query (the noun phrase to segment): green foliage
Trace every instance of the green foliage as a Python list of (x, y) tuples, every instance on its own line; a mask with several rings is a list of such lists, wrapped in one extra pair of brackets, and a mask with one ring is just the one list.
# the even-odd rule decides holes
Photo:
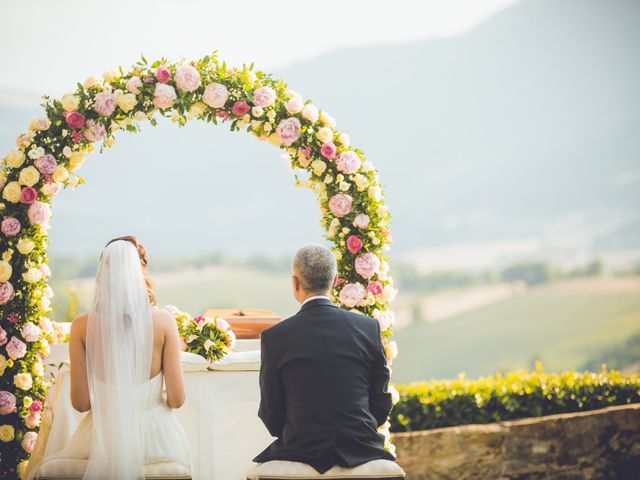
[(415, 383), (396, 387), (400, 394), (400, 401), (395, 406), (391, 415), (391, 432), (399, 432), (423, 430), (469, 424), (484, 424), (530, 417), (591, 410), (606, 407), (640, 402), (640, 375), (625, 376), (615, 371), (603, 371), (599, 373), (584, 372), (580, 373), (571, 371), (558, 374), (543, 373), (538, 367), (535, 372), (517, 371), (503, 375), (499, 374), (476, 380), (468, 380), (462, 375), (458, 380), (445, 380)]

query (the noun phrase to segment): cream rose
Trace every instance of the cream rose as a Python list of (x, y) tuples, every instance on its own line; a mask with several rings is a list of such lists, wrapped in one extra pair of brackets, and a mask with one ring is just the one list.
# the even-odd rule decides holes
[(302, 114), (302, 116), (309, 121), (313, 123), (314, 123), (318, 120), (319, 116), (319, 112), (317, 108), (312, 104), (308, 104), (303, 107)]
[(44, 156), (45, 153), (44, 148), (40, 147), (35, 147), (37, 148), (32, 148), (28, 153), (29, 158), (30, 158), (34, 160)]
[(0, 428), (0, 441), (7, 443), (13, 441), (15, 437), (15, 431), (13, 426), (11, 425), (1, 425)]
[(0, 261), (0, 282), (4, 282), (8, 281), (11, 277), (12, 273), (12, 268), (10, 264), (6, 261)]
[(12, 203), (18, 203), (21, 198), (21, 188), (18, 182), (13, 181), (7, 184), (4, 188), (2, 196), (6, 200)]
[(357, 174), (354, 176), (354, 180), (358, 191), (362, 191), (368, 188), (369, 184), (369, 181), (367, 177), (361, 174)]
[(76, 111), (79, 106), (79, 98), (74, 94), (69, 92), (64, 94), (60, 101), (64, 110), (67, 112)]
[(25, 160), (25, 156), (23, 152), (19, 151), (10, 151), (4, 159), (6, 165), (12, 168), (20, 168), (23, 164)]
[(136, 96), (132, 93), (121, 93), (116, 95), (116, 104), (122, 111), (126, 113), (130, 111), (134, 108), (137, 103)]
[(52, 173), (52, 177), (55, 182), (62, 183), (66, 181), (69, 177), (69, 172), (64, 166), (60, 165), (57, 165)]
[(291, 114), (296, 114), (302, 111), (304, 107), (304, 103), (302, 98), (299, 95), (295, 94), (286, 102), (285, 109)]
[(37, 268), (30, 268), (25, 272), (24, 272), (22, 276), (24, 280), (28, 283), (35, 283), (41, 280), (43, 276), (41, 271)]
[(381, 187), (377, 186), (370, 186), (368, 190), (368, 194), (369, 198), (375, 201), (380, 201), (382, 198), (382, 192)]
[(327, 127), (323, 127), (316, 133), (316, 137), (323, 143), (332, 141), (333, 137), (333, 132), (331, 128)]
[(28, 238), (23, 238), (18, 241), (17, 246), (18, 251), (23, 255), (27, 255), (33, 250), (35, 246), (35, 242), (32, 240)]
[(19, 184), (31, 187), (37, 183), (40, 179), (40, 174), (38, 170), (33, 166), (29, 166), (21, 170), (19, 177)]
[(103, 73), (103, 78), (105, 82), (111, 82), (120, 76), (120, 74), (118, 70), (113, 69), (107, 71)]
[(311, 168), (313, 169), (313, 173), (317, 176), (321, 176), (323, 174), (327, 167), (326, 163), (320, 160), (314, 160), (311, 164)]
[(81, 152), (75, 152), (77, 153), (73, 153), (69, 159), (69, 167), (71, 171), (76, 171), (84, 162), (85, 158), (83, 153)]
[(345, 133), (340, 133), (338, 136), (338, 143), (339, 143), (344, 147), (349, 147), (350, 145), (350, 138), (349, 134)]
[(32, 386), (33, 382), (31, 374), (27, 373), (19, 373), (14, 376), (14, 385), (18, 388), (25, 391), (30, 390)]
[(84, 88), (89, 89), (95, 86), (99, 86), (101, 82), (99, 78), (95, 76), (88, 76), (82, 84)]
[(32, 131), (44, 131), (48, 129), (51, 125), (51, 121), (47, 118), (36, 118), (31, 121), (28, 126), (28, 129)]
[(335, 128), (336, 124), (336, 122), (334, 118), (327, 113), (323, 111), (320, 114), (319, 118), (321, 122), (324, 125), (333, 128)]
[(263, 108), (258, 106), (254, 106), (251, 111), (252, 115), (257, 118), (261, 117), (264, 113), (264, 109)]

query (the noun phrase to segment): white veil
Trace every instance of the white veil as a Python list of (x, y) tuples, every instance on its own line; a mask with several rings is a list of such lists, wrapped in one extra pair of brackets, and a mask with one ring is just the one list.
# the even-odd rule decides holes
[(119, 240), (108, 245), (103, 251), (97, 274), (95, 296), (88, 322), (86, 342), (87, 369), (94, 430), (94, 442), (84, 477), (89, 480), (104, 479), (132, 480), (143, 477), (145, 447), (142, 417), (144, 408), (143, 383), (149, 380), (152, 354), (153, 338), (150, 303), (138, 252), (134, 245), (127, 241)]

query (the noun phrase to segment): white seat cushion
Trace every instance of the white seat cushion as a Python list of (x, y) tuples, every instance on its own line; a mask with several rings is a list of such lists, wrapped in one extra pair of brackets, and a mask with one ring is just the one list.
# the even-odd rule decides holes
[[(87, 464), (87, 460), (81, 459), (74, 459), (54, 458), (43, 461), (38, 468), (34, 478), (41, 480), (49, 479), (62, 480), (81, 479)], [(144, 465), (144, 474), (146, 479), (191, 479), (191, 471), (183, 465), (173, 462), (161, 462), (159, 463)]]
[(288, 479), (347, 479), (351, 478), (364, 479), (395, 479), (405, 478), (405, 472), (394, 462), (388, 460), (381, 459), (374, 460), (353, 468), (347, 468), (335, 466), (323, 474), (318, 473), (314, 468), (306, 464), (302, 463), (286, 461), (271, 461), (256, 465), (251, 469), (247, 475), (247, 480)]

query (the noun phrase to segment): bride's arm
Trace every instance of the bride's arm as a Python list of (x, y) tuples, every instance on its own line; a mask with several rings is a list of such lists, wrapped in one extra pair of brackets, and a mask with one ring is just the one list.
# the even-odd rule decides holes
[(84, 338), (86, 334), (87, 318), (86, 314), (78, 317), (72, 322), (69, 343), (70, 365), (70, 381), (71, 401), (74, 408), (80, 412), (87, 412), (91, 407), (87, 375), (86, 356)]
[(180, 357), (180, 339), (175, 321), (171, 315), (162, 311), (165, 336), (165, 341), (162, 356), (162, 366), (166, 389), (166, 397), (167, 405), (171, 408), (180, 408), (183, 404), (185, 400), (183, 372)]

